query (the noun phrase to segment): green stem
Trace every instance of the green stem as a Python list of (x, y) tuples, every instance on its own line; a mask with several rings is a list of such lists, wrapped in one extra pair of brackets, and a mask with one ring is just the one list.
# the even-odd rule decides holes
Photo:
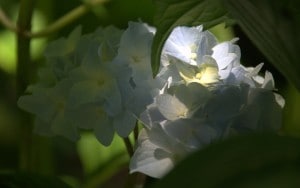
[(139, 172), (135, 172), (135, 173), (129, 175), (129, 176), (126, 183), (125, 188), (142, 188), (144, 187), (147, 176), (146, 175)]
[[(17, 35), (17, 77), (16, 81), (17, 89), (17, 98), (22, 94), (29, 83), (31, 65), (30, 50), (30, 38), (28, 38), (24, 35), (25, 31), (31, 31), (31, 23), (33, 11), (35, 0), (21, 0), (20, 3), (19, 16), (18, 14), (17, 26), (18, 30)], [(22, 119), (20, 145), (20, 166), (19, 166), (21, 170), (30, 170), (31, 166), (31, 154), (32, 132), (32, 127), (31, 118), (26, 114), (22, 113), (21, 115)]]
[(134, 141), (137, 142), (138, 138), (139, 131), (138, 122), (137, 120), (136, 123), (133, 133), (134, 133)]
[(0, 6), (0, 23), (2, 23), (4, 27), (5, 27), (9, 30), (14, 31), (12, 32), (17, 32), (17, 29), (15, 25), (6, 15), (2, 8)]
[(136, 175), (136, 177), (135, 186), (133, 187), (138, 188), (143, 188), (147, 177), (145, 174), (141, 173), (138, 172)]
[[(126, 188), (143, 188), (145, 183), (146, 177), (146, 175), (138, 172), (131, 174), (129, 174), (125, 187)], [(130, 158), (133, 156), (134, 150), (129, 138), (127, 137), (125, 138), (123, 138), (126, 148)], [(137, 142), (138, 134), (138, 120), (134, 129), (134, 138), (135, 142)]]
[[(45, 37), (49, 35), (58, 31), (67, 25), (73, 22), (88, 12), (89, 12), (92, 7), (102, 3), (102, 4), (109, 1), (110, 0), (90, 0), (86, 3), (81, 5), (76, 8), (75, 8), (68, 13), (63, 16), (47, 27), (40, 31), (32, 33), (30, 30), (21, 30), (22, 35), (23, 35), (29, 38), (34, 38)], [(16, 33), (18, 33), (19, 31), (19, 27), (16, 27), (14, 23), (8, 18), (0, 6), (0, 23), (2, 23), (4, 27)]]
[(92, 7), (98, 4), (104, 3), (108, 1), (109, 0), (90, 0), (89, 2), (81, 5), (76, 8), (75, 8), (51, 24), (47, 27), (40, 31), (34, 33), (28, 32), (25, 34), (29, 37), (33, 38), (44, 37), (49, 35), (58, 31), (67, 25), (73, 22), (88, 12), (89, 12)]
[(134, 152), (133, 147), (131, 143), (129, 138), (127, 137), (125, 138), (123, 138), (123, 140), (125, 144), (127, 152), (130, 158), (131, 158)]

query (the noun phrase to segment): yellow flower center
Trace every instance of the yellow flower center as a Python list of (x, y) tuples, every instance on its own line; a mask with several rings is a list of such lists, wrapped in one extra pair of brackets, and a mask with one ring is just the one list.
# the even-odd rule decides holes
[(218, 82), (219, 80), (218, 68), (217, 65), (205, 63), (201, 65), (198, 70), (195, 70), (195, 74), (191, 75), (183, 74), (183, 72), (179, 72), (181, 76), (187, 83), (188, 84), (194, 82), (199, 83), (205, 86), (207, 86), (210, 84), (212, 84)]

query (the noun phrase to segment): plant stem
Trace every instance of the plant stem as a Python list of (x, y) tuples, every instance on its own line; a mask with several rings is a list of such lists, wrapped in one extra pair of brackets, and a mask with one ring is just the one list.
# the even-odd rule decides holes
[(135, 127), (133, 131), (134, 135), (134, 139), (136, 143), (137, 141), (139, 132), (138, 121), (136, 121), (136, 123)]
[[(146, 175), (138, 172), (131, 174), (129, 174), (125, 187), (126, 188), (143, 188), (145, 183), (146, 177)], [(132, 157), (134, 152), (133, 147), (131, 143), (129, 138), (127, 137), (125, 138), (123, 138), (126, 148), (130, 158)], [(134, 130), (134, 137), (135, 141), (137, 141), (138, 129), (138, 120), (136, 123), (136, 126)]]
[[(24, 28), (22, 29), (26, 29), (20, 31), (23, 35), (29, 38), (34, 38), (45, 37), (49, 35), (58, 31), (67, 25), (71, 23), (85, 14), (90, 11), (90, 9), (94, 6), (98, 4), (104, 3), (110, 1), (108, 0), (91, 0), (87, 3), (83, 4), (75, 8), (68, 13), (63, 16), (47, 27), (40, 31), (32, 33), (31, 31)], [(8, 29), (18, 34), (19, 30), (19, 24), (17, 28), (14, 23), (8, 18), (0, 6), (0, 23), (1, 23)]]
[[(28, 38), (24, 35), (25, 31), (31, 31), (31, 23), (33, 11), (35, 0), (21, 0), (20, 3), (19, 16), (18, 14), (17, 26), (18, 30), (17, 35), (17, 76), (16, 80), (17, 94), (17, 98), (22, 94), (29, 83), (31, 65), (30, 50), (30, 38)], [(20, 169), (29, 171), (31, 168), (31, 154), (32, 132), (32, 126), (31, 119), (26, 113), (21, 113), (22, 122), (20, 144)]]
[(147, 177), (146, 175), (139, 172), (135, 172), (135, 173), (129, 175), (128, 179), (126, 183), (125, 188), (143, 188)]
[(145, 174), (141, 173), (138, 172), (136, 175), (135, 188), (143, 188), (147, 177)]
[(92, 7), (98, 4), (107, 2), (109, 0), (90, 0), (89, 2), (81, 5), (76, 8), (75, 8), (51, 24), (47, 27), (40, 31), (33, 33), (30, 32), (30, 31), (26, 33), (26, 36), (33, 38), (43, 37), (47, 36), (52, 33), (54, 33), (58, 31), (67, 25), (71, 23), (88, 12), (89, 12)]
[(2, 8), (0, 6), (0, 24), (1, 22), (4, 26), (5, 27), (10, 30), (14, 32), (17, 32), (17, 29), (15, 25), (6, 15)]
[(128, 137), (124, 138), (123, 139), (123, 140), (125, 144), (127, 152), (130, 158), (131, 156), (132, 158), (133, 153), (134, 153), (132, 144), (131, 143)]

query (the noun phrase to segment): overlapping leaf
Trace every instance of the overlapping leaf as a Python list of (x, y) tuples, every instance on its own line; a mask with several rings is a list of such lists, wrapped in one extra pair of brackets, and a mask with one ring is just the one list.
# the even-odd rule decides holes
[(300, 173), (299, 163), (300, 161), (300, 150), (299, 148), (300, 140), (292, 138), (266, 134), (253, 135), (234, 138), (223, 142), (212, 145), (205, 149), (195, 153), (188, 157), (153, 187), (155, 188), (168, 187), (199, 187), (203, 188), (230, 187), (246, 187), (250, 188), (265, 187), (289, 187), (296, 188), (300, 183), (299, 177)]

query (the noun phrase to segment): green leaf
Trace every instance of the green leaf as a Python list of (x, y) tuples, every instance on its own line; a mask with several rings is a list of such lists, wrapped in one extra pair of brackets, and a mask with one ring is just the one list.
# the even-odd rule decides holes
[(154, 188), (177, 187), (193, 187), (210, 188), (215, 187), (246, 188), (259, 188), (268, 187), (277, 188), (284, 187), (295, 188), (300, 185), (300, 139), (288, 137), (281, 137), (276, 135), (266, 134), (257, 134), (240, 137), (235, 137), (219, 143), (213, 144), (204, 149), (192, 154), (180, 163), (168, 174), (160, 181), (152, 187)]
[(20, 172), (16, 173), (1, 173), (0, 176), (0, 187), (5, 188), (55, 188), (70, 188), (70, 186), (66, 184), (61, 180), (56, 177), (53, 177), (43, 176), (39, 174), (27, 173), (23, 172)]
[(154, 23), (157, 28), (157, 32), (154, 39), (152, 46), (152, 52), (151, 57), (153, 74), (154, 76), (158, 73), (160, 62), (161, 51), (163, 47), (164, 43), (168, 36), (171, 32), (174, 27), (183, 25), (188, 26), (194, 26), (203, 24), (205, 29), (209, 28), (222, 22), (227, 18), (227, 13), (223, 6), (222, 2), (219, 0), (184, 0), (186, 1), (178, 0), (155, 0), (156, 11), (154, 19)]
[(228, 10), (247, 35), (258, 48), (279, 71), (293, 84), (300, 90), (300, 63), (299, 59), (300, 39), (300, 2), (297, 0), (289, 0), (285, 1), (277, 0), (254, 0), (250, 1), (244, 0), (226, 0), (225, 3), (227, 6)]

